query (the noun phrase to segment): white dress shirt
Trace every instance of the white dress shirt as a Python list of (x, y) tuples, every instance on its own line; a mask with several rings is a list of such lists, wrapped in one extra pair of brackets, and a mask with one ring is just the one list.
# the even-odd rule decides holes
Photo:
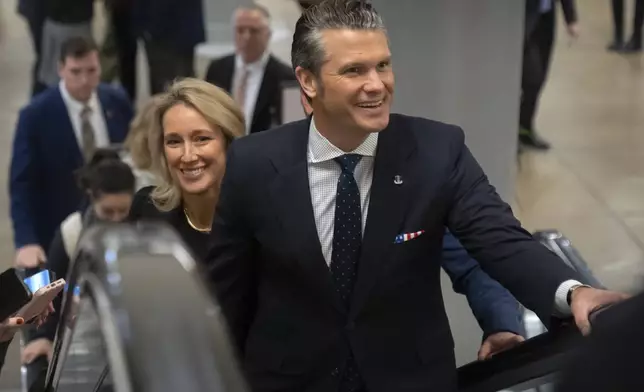
[[(332, 247), (333, 241), (337, 184), (342, 171), (340, 165), (333, 159), (349, 153), (363, 156), (355, 168), (354, 176), (360, 192), (362, 219), (362, 234), (365, 230), (372, 185), (374, 164), (378, 141), (378, 133), (371, 133), (360, 146), (348, 153), (335, 146), (330, 141), (320, 134), (315, 125), (315, 117), (310, 122), (307, 157), (309, 185), (315, 221), (323, 255), (329, 266), (332, 260)], [(577, 280), (569, 280), (562, 283), (555, 292), (555, 314), (568, 317), (571, 313), (567, 300), (568, 291), (573, 286), (580, 284)]]
[(271, 53), (266, 52), (259, 60), (253, 63), (245, 64), (239, 54), (235, 58), (235, 71), (233, 76), (232, 91), (236, 92), (246, 69), (249, 72), (246, 87), (243, 112), (245, 118), (246, 134), (250, 133), (255, 107), (263, 79), (267, 62)]
[(90, 120), (94, 133), (97, 148), (108, 147), (110, 144), (109, 133), (108, 134), (107, 125), (100, 102), (95, 91), (87, 103), (80, 102), (72, 97), (67, 90), (62, 79), (59, 84), (59, 88), (69, 116), (79, 146), (82, 151), (82, 135), (81, 112), (86, 105), (91, 109)]

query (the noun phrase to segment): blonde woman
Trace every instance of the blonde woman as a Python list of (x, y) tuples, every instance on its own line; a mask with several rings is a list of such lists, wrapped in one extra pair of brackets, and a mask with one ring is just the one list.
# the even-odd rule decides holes
[(151, 172), (152, 160), (149, 145), (149, 135), (153, 130), (155, 110), (161, 99), (161, 95), (155, 95), (148, 100), (139, 111), (131, 123), (129, 131), (123, 145), (124, 151), (121, 155), (121, 159), (131, 167), (136, 178), (137, 184), (137, 190), (149, 186), (157, 184), (156, 176)]
[(132, 220), (162, 220), (174, 227), (198, 259), (204, 260), (207, 251), (208, 235), (211, 229), (215, 206), (218, 200), (220, 184), (225, 170), (227, 148), (234, 139), (244, 134), (244, 117), (234, 101), (225, 91), (204, 81), (190, 78), (174, 83), (159, 99), (154, 111), (154, 123), (149, 139), (152, 168), (159, 180), (158, 185), (141, 189), (135, 197), (130, 216)]

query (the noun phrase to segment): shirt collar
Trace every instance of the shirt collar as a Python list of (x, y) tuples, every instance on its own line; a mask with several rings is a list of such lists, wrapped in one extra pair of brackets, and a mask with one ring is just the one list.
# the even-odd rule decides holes
[[(318, 163), (331, 160), (346, 154), (347, 153), (331, 143), (327, 138), (320, 134), (315, 125), (315, 118), (313, 117), (310, 121), (308, 145), (308, 163)], [(378, 132), (374, 133), (370, 133), (364, 141), (355, 149), (348, 153), (357, 154), (362, 156), (375, 157), (378, 141)]]
[(64, 100), (66, 104), (72, 111), (80, 113), (86, 105), (94, 112), (99, 110), (98, 100), (96, 92), (93, 92), (89, 100), (85, 103), (79, 101), (72, 97), (66, 88), (63, 79), (59, 83), (59, 89)]
[(264, 52), (261, 58), (256, 61), (252, 63), (245, 64), (242, 59), (240, 55), (235, 55), (235, 65), (236, 69), (240, 69), (244, 68), (251, 72), (256, 72), (264, 69), (268, 61), (270, 54), (268, 50)]

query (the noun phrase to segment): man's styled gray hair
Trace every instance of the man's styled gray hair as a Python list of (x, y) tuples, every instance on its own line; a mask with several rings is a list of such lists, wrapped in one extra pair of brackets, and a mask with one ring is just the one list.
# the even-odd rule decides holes
[(296, 23), (291, 52), (292, 66), (294, 70), (299, 66), (310, 71), (317, 76), (325, 59), (325, 54), (321, 34), (322, 30), (335, 29), (366, 30), (379, 30), (386, 32), (383, 20), (368, 0), (324, 0), (304, 11)]

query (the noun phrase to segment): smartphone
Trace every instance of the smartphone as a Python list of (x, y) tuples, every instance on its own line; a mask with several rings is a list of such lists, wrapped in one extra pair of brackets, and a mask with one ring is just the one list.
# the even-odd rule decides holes
[(53, 300), (64, 288), (66, 284), (65, 279), (60, 279), (56, 281), (38, 289), (33, 295), (30, 301), (18, 310), (15, 315), (17, 317), (22, 317), (25, 321), (27, 323), (31, 322), (34, 318), (44, 312)]
[(39, 289), (48, 285), (54, 280), (54, 275), (52, 271), (47, 270), (43, 270), (39, 272), (24, 279), (24, 283), (28, 286), (32, 294), (39, 290)]
[(17, 271), (13, 267), (1, 273), (0, 276), (0, 323), (12, 316), (32, 299), (32, 294), (28, 287), (18, 275)]

